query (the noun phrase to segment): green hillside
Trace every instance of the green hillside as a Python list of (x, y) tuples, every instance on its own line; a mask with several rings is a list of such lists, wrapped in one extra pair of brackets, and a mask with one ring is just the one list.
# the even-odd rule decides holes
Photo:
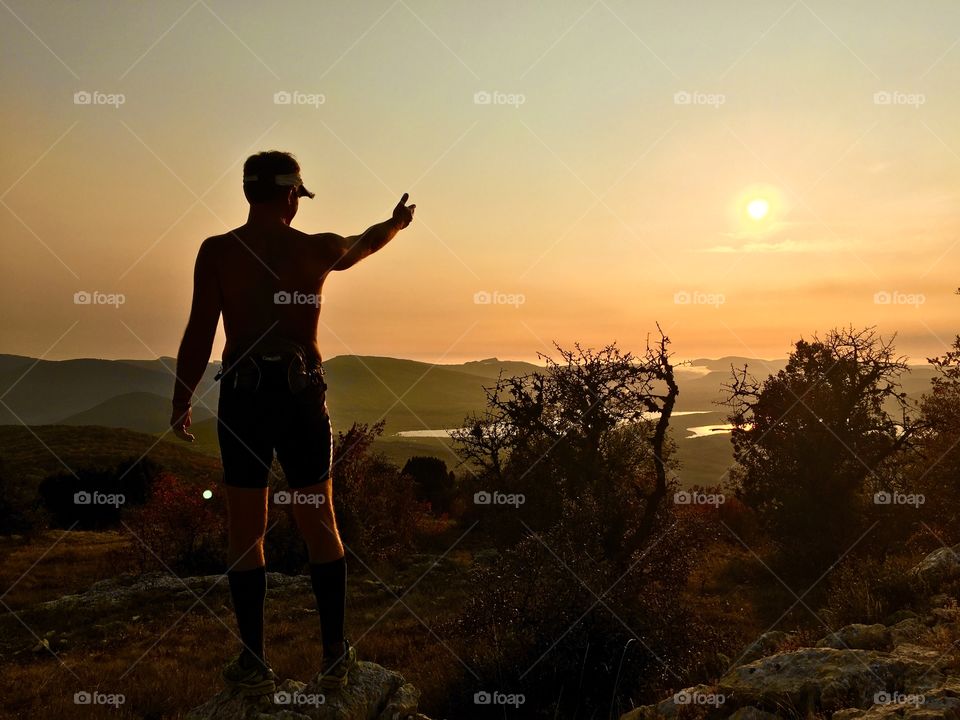
[[(123, 428), (150, 434), (164, 432), (168, 427), (171, 414), (170, 398), (146, 392), (131, 392), (112, 397), (87, 410), (65, 418), (58, 424), (83, 426), (92, 425)], [(192, 417), (195, 424), (214, 417), (215, 407), (197, 405), (193, 409)]]
[(0, 455), (7, 473), (21, 483), (34, 484), (49, 475), (87, 467), (114, 466), (122, 460), (146, 456), (180, 477), (208, 485), (219, 482), (221, 472), (219, 459), (195, 452), (186, 444), (163, 440), (159, 441), (154, 436), (123, 429), (100, 427), (41, 426), (29, 427), (8, 425), (0, 427)]

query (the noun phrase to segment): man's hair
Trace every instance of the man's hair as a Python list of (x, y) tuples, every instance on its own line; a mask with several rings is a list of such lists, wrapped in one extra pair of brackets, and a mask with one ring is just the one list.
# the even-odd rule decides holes
[(257, 176), (259, 180), (243, 183), (244, 195), (250, 204), (271, 202), (284, 198), (289, 191), (290, 187), (276, 185), (273, 181), (273, 176), (300, 172), (300, 167), (294, 156), (290, 153), (272, 150), (262, 152), (249, 156), (244, 164), (243, 171), (244, 178), (253, 175)]

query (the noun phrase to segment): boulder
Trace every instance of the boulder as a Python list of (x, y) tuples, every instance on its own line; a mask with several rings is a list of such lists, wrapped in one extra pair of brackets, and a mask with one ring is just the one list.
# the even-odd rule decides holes
[(246, 700), (234, 690), (226, 689), (186, 714), (186, 720), (406, 720), (418, 717), (427, 720), (417, 713), (419, 691), (405, 681), (401, 675), (370, 662), (360, 661), (350, 674), (348, 685), (341, 690), (324, 692), (315, 679), (308, 683), (288, 679), (279, 684), (275, 695), (258, 701)]
[(722, 708), (725, 699), (719, 695), (713, 686), (699, 685), (684, 689), (657, 704), (638, 707), (622, 715), (620, 720), (655, 720), (688, 717), (691, 710), (700, 708), (706, 711)]
[(839, 650), (831, 648), (804, 648), (796, 651), (777, 654), (734, 668), (717, 683), (717, 692), (723, 695), (731, 707), (751, 705), (769, 711), (803, 716), (813, 711), (834, 712), (846, 708), (870, 708), (877, 693), (896, 690), (906, 693), (922, 693), (938, 686), (944, 679), (941, 673), (924, 662), (877, 651), (857, 650)]
[(916, 643), (926, 631), (927, 627), (920, 618), (912, 617), (901, 621), (889, 628), (891, 644), (895, 646), (906, 643)]
[(864, 624), (850, 624), (826, 636), (816, 643), (816, 647), (826, 647), (838, 649), (885, 650), (891, 648), (891, 637), (889, 628), (881, 624), (868, 625)]
[(759, 637), (752, 643), (746, 647), (739, 659), (734, 659), (737, 665), (745, 664), (774, 653), (779, 649), (780, 645), (791, 637), (789, 633), (775, 630), (766, 632)]
[(912, 577), (928, 587), (934, 588), (946, 581), (960, 576), (960, 545), (952, 547), (944, 547), (934, 551), (928, 555), (911, 570)]

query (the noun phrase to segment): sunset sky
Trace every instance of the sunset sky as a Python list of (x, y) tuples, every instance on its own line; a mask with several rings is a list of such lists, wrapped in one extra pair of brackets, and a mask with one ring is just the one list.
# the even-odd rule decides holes
[[(416, 221), (380, 253), (327, 280), (319, 337), (323, 355), (384, 355), (447, 363), (490, 357), (533, 360), (553, 342), (599, 346), (611, 341), (638, 352), (659, 320), (679, 358), (727, 356), (784, 357), (795, 339), (839, 325), (877, 325), (914, 363), (943, 352), (960, 328), (958, 188), (960, 184), (960, 4), (952, 0), (917, 3), (764, 0), (728, 2), (530, 1), (245, 2), (173, 0), (155, 3), (1, 0), (0, 243), (1, 352), (48, 357), (141, 358), (175, 354), (189, 308), (193, 264), (200, 241), (246, 220), (240, 168), (247, 154), (268, 148), (295, 152), (316, 199), (302, 201), (295, 228), (353, 234), (387, 218), (403, 191), (417, 204)], [(76, 292), (122, 294), (119, 306), (74, 303)]]

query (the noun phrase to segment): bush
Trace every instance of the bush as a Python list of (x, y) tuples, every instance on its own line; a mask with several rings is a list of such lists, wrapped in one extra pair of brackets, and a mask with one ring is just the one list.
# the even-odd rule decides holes
[(416, 498), (422, 502), (429, 503), (432, 513), (439, 515), (450, 512), (453, 500), (457, 493), (456, 480), (453, 472), (448, 470), (446, 464), (442, 459), (435, 457), (414, 456), (408, 460), (401, 471), (403, 475), (408, 475), (413, 479)]
[(400, 472), (398, 467), (387, 461), (383, 455), (372, 451), (372, 443), (383, 432), (384, 420), (372, 426), (354, 423), (346, 433), (339, 432), (334, 444), (333, 482), (334, 486), (334, 506), (344, 543), (360, 556), (371, 559), (391, 559), (408, 552), (413, 546), (422, 522), (429, 514), (429, 505), (416, 500), (413, 478)]
[(910, 582), (909, 572), (913, 563), (902, 557), (889, 557), (885, 559), (869, 558), (853, 558), (849, 556), (833, 570), (826, 585), (827, 601), (822, 612), (823, 618), (834, 629), (853, 623), (863, 623), (867, 624), (882, 623), (894, 611), (911, 608), (916, 598)]
[(44, 506), (51, 516), (51, 524), (60, 527), (77, 527), (81, 529), (100, 529), (117, 525), (120, 521), (122, 509), (142, 505), (148, 499), (153, 484), (163, 470), (159, 465), (147, 457), (136, 459), (131, 458), (123, 461), (113, 468), (82, 468), (75, 471), (49, 476), (39, 483), (38, 492)]
[[(696, 522), (672, 524), (665, 534), (650, 544), (626, 567), (607, 558), (600, 523), (593, 523), (593, 532), (583, 533), (582, 517), (597, 519), (593, 507), (568, 505), (556, 526), (545, 533), (527, 537), (491, 566), (482, 567), (475, 573), (475, 593), (459, 619), (448, 629), (461, 640), (465, 662), (479, 675), (476, 687), (526, 695), (524, 713), (531, 717), (617, 717), (635, 704), (657, 701), (667, 687), (685, 686), (690, 675), (704, 678), (718, 650), (734, 651), (737, 642), (727, 631), (699, 620), (683, 600), (687, 578), (696, 559), (695, 549), (700, 540)], [(471, 712), (472, 678), (452, 693), (452, 714)]]
[(45, 528), (50, 521), (40, 504), (30, 497), (23, 485), (14, 482), (7, 465), (0, 458), (0, 534), (9, 535), (13, 534), (28, 535), (32, 536)]
[(226, 559), (226, 515), (223, 501), (216, 494), (212, 500), (205, 500), (196, 486), (187, 484), (170, 474), (164, 473), (155, 481), (152, 495), (146, 504), (127, 513), (127, 526), (135, 534), (134, 557), (140, 572), (149, 569), (169, 569), (180, 576), (223, 572)]

